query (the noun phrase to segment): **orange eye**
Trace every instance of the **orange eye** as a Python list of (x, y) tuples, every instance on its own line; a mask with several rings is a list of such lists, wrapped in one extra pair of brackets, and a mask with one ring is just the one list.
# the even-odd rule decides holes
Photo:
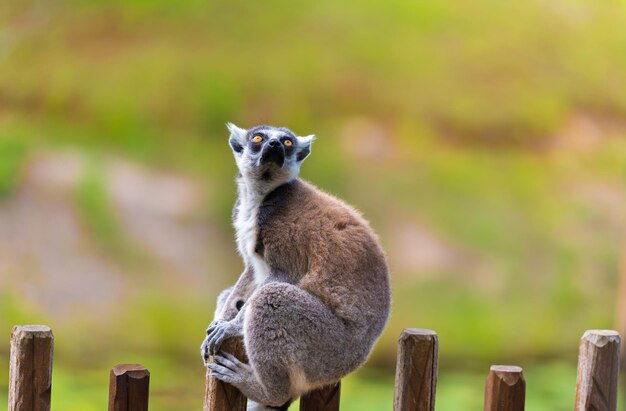
[(259, 135), (257, 135), (252, 138), (252, 142), (257, 143), (261, 142), (263, 139), (263, 137)]
[(293, 144), (291, 140), (285, 140), (283, 144), (287, 147), (289, 147), (293, 145)]

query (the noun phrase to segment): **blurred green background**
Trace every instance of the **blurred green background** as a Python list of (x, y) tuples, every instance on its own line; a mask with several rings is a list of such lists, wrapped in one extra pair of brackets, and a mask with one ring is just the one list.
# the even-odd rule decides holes
[(12, 324), (41, 323), (52, 326), (56, 337), (53, 408), (88, 411), (106, 408), (109, 368), (120, 362), (140, 362), (152, 371), (152, 411), (201, 409), (204, 380), (199, 348), (219, 291), (235, 281), (243, 266), (235, 251), (229, 212), (235, 199), (234, 167), (224, 122), (231, 121), (244, 128), (263, 123), (288, 126), (297, 133), (318, 135), (312, 155), (303, 165), (302, 176), (359, 208), (379, 233), (393, 273), (394, 300), (391, 320), (367, 366), (344, 381), (342, 410), (391, 410), (396, 339), (404, 327), (432, 328), (439, 333), (441, 347), (437, 410), (480, 410), (488, 365), (513, 362), (526, 370), (528, 410), (567, 410), (573, 406), (578, 339), (586, 328), (613, 328), (620, 253), (626, 225), (626, 2), (544, 1), (333, 2), (162, 0), (0, 2), (0, 331), (0, 401), (6, 402), (9, 338)]

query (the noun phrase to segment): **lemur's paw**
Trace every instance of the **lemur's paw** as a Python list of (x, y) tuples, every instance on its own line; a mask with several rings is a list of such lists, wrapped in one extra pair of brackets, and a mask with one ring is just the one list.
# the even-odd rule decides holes
[(207, 335), (203, 341), (200, 348), (202, 358), (205, 366), (207, 366), (209, 361), (209, 357), (213, 352), (211, 348), (211, 341), (210, 337), (211, 333), (215, 330), (215, 326), (220, 322), (225, 322), (222, 320), (214, 320), (208, 327), (206, 331)]
[(256, 382), (254, 374), (250, 365), (242, 362), (231, 354), (225, 353), (213, 355), (214, 363), (207, 363), (207, 367), (211, 370), (211, 375), (221, 381), (234, 385), (239, 388), (250, 386)]
[(223, 341), (231, 337), (242, 335), (236, 324), (230, 321), (216, 320), (210, 324), (207, 330), (207, 335), (201, 347), (203, 356), (206, 364), (209, 355), (213, 355), (217, 353)]

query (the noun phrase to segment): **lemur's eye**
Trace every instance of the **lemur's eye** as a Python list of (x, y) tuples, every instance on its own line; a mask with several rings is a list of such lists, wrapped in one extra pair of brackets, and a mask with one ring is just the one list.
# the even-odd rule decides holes
[(257, 143), (261, 142), (263, 139), (264, 138), (260, 135), (256, 135), (252, 138), (252, 142)]
[(289, 147), (293, 145), (293, 144), (291, 140), (285, 140), (283, 144), (287, 147)]

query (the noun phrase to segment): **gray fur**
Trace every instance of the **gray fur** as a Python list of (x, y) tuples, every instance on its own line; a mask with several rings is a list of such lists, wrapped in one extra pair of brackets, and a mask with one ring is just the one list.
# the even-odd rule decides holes
[[(252, 401), (269, 406), (278, 407), (315, 388), (335, 382), (357, 368), (365, 361), (383, 330), (389, 314), (390, 294), (388, 271), (384, 254), (373, 231), (356, 210), (297, 177), (302, 162), (310, 152), (312, 137), (298, 137), (287, 129), (263, 126), (245, 130), (229, 124), (231, 146), (240, 172), (237, 182), (239, 195), (234, 216), (238, 248), (246, 267), (238, 282), (218, 297), (218, 308), (201, 349), (206, 362), (210, 354), (216, 354), (207, 365), (215, 377), (234, 385)], [(243, 336), (249, 364), (242, 363), (228, 354), (219, 352), (220, 343), (231, 336)], [(269, 154), (269, 141), (293, 140), (292, 147), (273, 145)], [(263, 134), (264, 142), (254, 143), (250, 140), (258, 133)]]

